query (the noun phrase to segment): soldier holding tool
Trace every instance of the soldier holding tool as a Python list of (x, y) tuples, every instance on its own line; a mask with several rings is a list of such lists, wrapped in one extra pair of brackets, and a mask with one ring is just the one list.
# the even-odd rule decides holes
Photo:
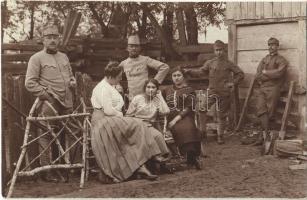
[(278, 99), (280, 96), (280, 91), (282, 84), (285, 80), (285, 77), (288, 65), (288, 61), (282, 56), (278, 54), (279, 42), (277, 39), (272, 37), (268, 41), (268, 46), (269, 54), (264, 57), (259, 64), (256, 75), (255, 80), (255, 91), (257, 102), (256, 106), (257, 108), (257, 114), (260, 120), (262, 128), (264, 132), (263, 134), (259, 134), (259, 138), (253, 145), (261, 145), (264, 140), (264, 135), (267, 135), (269, 130), (269, 123), (273, 116), (275, 111)]

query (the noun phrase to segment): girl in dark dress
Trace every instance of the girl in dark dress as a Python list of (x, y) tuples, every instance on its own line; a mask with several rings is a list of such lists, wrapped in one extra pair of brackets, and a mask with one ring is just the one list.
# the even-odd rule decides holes
[(188, 166), (194, 166), (198, 169), (201, 169), (201, 165), (199, 159), (201, 148), (201, 135), (195, 124), (194, 112), (193, 111), (196, 101), (196, 96), (194, 92), (193, 88), (187, 85), (186, 80), (185, 74), (181, 67), (177, 67), (172, 71), (172, 75), (173, 85), (168, 88), (164, 91), (164, 96), (166, 100), (167, 104), (170, 109), (170, 113), (167, 118), (168, 118), (168, 126), (172, 134), (175, 141), (179, 148), (181, 154), (187, 156), (187, 162)]

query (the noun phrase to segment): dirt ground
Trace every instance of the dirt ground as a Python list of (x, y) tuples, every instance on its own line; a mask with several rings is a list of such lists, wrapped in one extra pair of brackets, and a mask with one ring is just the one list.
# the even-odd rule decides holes
[(29, 181), (18, 183), (14, 192), (13, 197), (60, 197), (65, 198), (80, 197), (124, 197), (128, 198), (139, 197), (197, 197), (201, 198), (218, 197), (243, 197), (241, 198), (254, 197), (287, 198), (300, 198), (307, 197), (307, 175), (306, 170), (289, 170), (289, 165), (296, 164), (294, 159), (282, 159), (272, 156), (261, 156), (259, 147), (247, 145), (241, 145), (238, 136), (232, 136), (227, 138), (226, 145), (218, 145), (213, 141), (209, 142), (206, 147), (207, 158), (202, 158), (203, 168), (201, 171), (194, 169), (179, 170), (173, 174), (161, 175), (157, 181), (138, 180), (134, 180), (116, 184), (102, 184), (93, 177), (85, 184), (85, 188), (79, 190), (79, 179), (76, 177), (70, 179), (69, 183), (49, 183)]

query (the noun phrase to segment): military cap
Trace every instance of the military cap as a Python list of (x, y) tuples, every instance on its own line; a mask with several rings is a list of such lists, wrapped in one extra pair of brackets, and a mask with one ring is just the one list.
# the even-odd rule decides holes
[(47, 25), (46, 27), (45, 25), (43, 32), (43, 36), (50, 35), (59, 35), (59, 31), (57, 26), (55, 25)]
[(273, 37), (271, 37), (268, 41), (268, 45), (271, 44), (275, 44), (279, 45), (279, 40)]
[(128, 37), (128, 46), (129, 44), (134, 45), (141, 45), (140, 38), (139, 39), (138, 35), (132, 35)]
[(224, 48), (225, 46), (224, 42), (223, 42), (220, 40), (216, 40), (214, 43), (214, 47), (220, 48)]

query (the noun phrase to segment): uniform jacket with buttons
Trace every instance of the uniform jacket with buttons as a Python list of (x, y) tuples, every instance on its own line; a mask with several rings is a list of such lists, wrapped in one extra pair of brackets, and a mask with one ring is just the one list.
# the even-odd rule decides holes
[(55, 54), (48, 54), (45, 49), (39, 52), (30, 57), (28, 64), (25, 81), (25, 86), (29, 92), (36, 96), (43, 95), (46, 91), (50, 94), (61, 103), (64, 107), (69, 108), (73, 107), (72, 92), (70, 86), (70, 80), (74, 79), (69, 60), (67, 56), (64, 53), (58, 52)]
[[(237, 84), (244, 78), (244, 74), (242, 70), (237, 66), (226, 58), (224, 57), (220, 58), (216, 57), (212, 59), (205, 62), (204, 65), (199, 69), (201, 70), (192, 71), (192, 74), (196, 74), (200, 72), (209, 72), (209, 88), (211, 91), (211, 93), (215, 93), (218, 95), (226, 96), (230, 95), (230, 90), (227, 86), (227, 83), (232, 83)], [(232, 75), (233, 72), (233, 77)]]
[[(283, 82), (285, 80), (286, 70), (287, 70), (288, 64), (287, 60), (282, 56), (278, 54), (271, 55), (269, 54), (263, 58), (259, 64), (257, 69), (256, 80), (257, 86), (265, 87), (270, 86), (280, 86)], [(267, 72), (263, 75), (262, 70), (264, 70), (264, 68)]]
[(148, 68), (151, 68), (158, 71), (155, 77), (154, 77), (159, 83), (163, 83), (162, 82), (168, 73), (169, 69), (168, 65), (159, 61), (146, 56), (139, 55), (138, 57), (134, 58), (128, 58), (120, 63), (120, 66), (122, 66), (126, 75), (128, 81), (129, 97), (130, 101), (135, 96), (143, 93), (143, 88), (146, 80), (148, 80)]

